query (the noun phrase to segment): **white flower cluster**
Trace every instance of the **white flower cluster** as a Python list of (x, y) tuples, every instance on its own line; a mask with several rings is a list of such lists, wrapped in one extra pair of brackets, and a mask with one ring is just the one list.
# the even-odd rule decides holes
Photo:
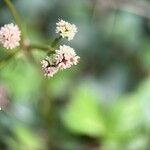
[(49, 77), (53, 77), (54, 74), (58, 71), (57, 67), (54, 66), (50, 64), (48, 56), (47, 58), (41, 61), (42, 69), (45, 76)]
[[(54, 54), (50, 57), (47, 56), (46, 58), (41, 61), (42, 70), (45, 76), (49, 77), (53, 77), (54, 74), (60, 70), (66, 69), (71, 67), (72, 65), (76, 65), (78, 62), (80, 57), (76, 55), (76, 53), (74, 49), (69, 46), (63, 45), (58, 48), (60, 49), (56, 49)], [(11, 24), (7, 24), (0, 28), (0, 43), (4, 48), (9, 49), (13, 49), (19, 46), (20, 44), (21, 37), (21, 33), (17, 25), (16, 25), (12, 23)], [(59, 33), (62, 39), (63, 38), (67, 38), (68, 40), (72, 40), (77, 32), (77, 27), (73, 24), (71, 24), (63, 20), (60, 20), (60, 21), (56, 23), (56, 33)]]
[[(58, 48), (60, 49), (56, 49), (54, 54), (50, 57), (47, 56), (46, 58), (41, 61), (42, 69), (43, 72), (45, 76), (50, 77), (54, 77), (52, 76), (60, 70), (66, 69), (71, 67), (72, 65), (76, 65), (78, 62), (80, 58), (76, 53), (74, 49), (69, 46), (63, 45)], [(72, 40), (77, 32), (77, 27), (73, 24), (71, 24), (63, 20), (60, 20), (60, 21), (56, 23), (56, 33), (59, 33), (62, 38), (67, 38), (68, 40)]]
[(59, 69), (63, 70), (64, 69), (70, 68), (72, 65), (76, 65), (77, 64), (80, 57), (76, 55), (75, 51), (74, 50), (74, 49), (69, 46), (64, 45), (59, 47), (61, 48), (58, 50), (56, 50), (55, 59), (55, 61)]
[(56, 50), (56, 52), (53, 56), (53, 60), (51, 63), (50, 59), (52, 58), (47, 57), (47, 58), (41, 61), (42, 67), (43, 72), (45, 76), (49, 77), (53, 77), (54, 74), (57, 73), (58, 70), (61, 70), (69, 68), (73, 65), (77, 65), (78, 62), (80, 58), (81, 57), (77, 56), (74, 50), (74, 49), (69, 46), (63, 45), (64, 46), (60, 46), (59, 50)]
[(73, 24), (71, 24), (63, 20), (60, 20), (60, 21), (56, 23), (56, 33), (57, 33), (61, 34), (59, 35), (63, 37), (61, 38), (67, 38), (69, 41), (72, 40), (77, 32), (77, 27)]
[(1, 26), (0, 33), (0, 44), (2, 44), (4, 48), (8, 49), (12, 49), (15, 48), (21, 44), (19, 44), (20, 38), (21, 33), (17, 25), (14, 25), (12, 22), (11, 24), (7, 24), (2, 27)]

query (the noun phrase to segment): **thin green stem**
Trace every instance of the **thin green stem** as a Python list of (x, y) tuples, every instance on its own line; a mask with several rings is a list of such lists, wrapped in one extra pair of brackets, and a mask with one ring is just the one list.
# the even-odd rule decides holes
[(35, 44), (31, 44), (26, 48), (29, 49), (38, 49), (46, 51), (48, 56), (55, 53), (55, 48), (61, 40), (62, 39), (61, 35), (60, 37), (56, 38), (55, 39), (52, 43), (51, 46), (43, 45)]
[(54, 51), (52, 47), (45, 45), (31, 44), (26, 48), (29, 50), (33, 49), (37, 49), (45, 51), (51, 54), (55, 52)]
[(55, 38), (51, 45), (51, 48), (47, 53), (48, 56), (55, 53), (55, 49), (61, 40), (63, 38), (60, 36), (56, 38)]
[(57, 38), (55, 38), (51, 45), (51, 47), (55, 48), (61, 40), (63, 38), (60, 36)]
[(21, 22), (20, 17), (14, 6), (10, 0), (4, 0), (5, 3), (13, 17), (16, 23), (21, 31), (21, 46), (23, 47), (24, 38), (24, 34), (23, 29)]

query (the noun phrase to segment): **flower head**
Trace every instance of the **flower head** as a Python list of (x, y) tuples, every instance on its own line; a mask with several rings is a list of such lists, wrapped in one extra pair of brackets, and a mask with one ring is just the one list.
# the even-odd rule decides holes
[(1, 27), (0, 32), (0, 42), (3, 46), (4, 47), (7, 49), (12, 49), (17, 47), (18, 45), (19, 47), (20, 35), (21, 34), (19, 29), (17, 25), (14, 25), (12, 22), (11, 24), (3, 25), (5, 26)]
[(47, 57), (47, 58), (41, 61), (42, 69), (43, 72), (45, 76), (49, 77), (53, 77), (53, 76), (58, 70), (58, 68), (51, 64), (49, 57)]
[(69, 41), (72, 40), (77, 32), (77, 27), (73, 24), (71, 24), (63, 20), (60, 20), (60, 21), (56, 23), (56, 33), (60, 33), (60, 34), (63, 38), (67, 38)]
[(62, 70), (63, 69), (69, 68), (73, 65), (76, 65), (77, 64), (80, 57), (76, 55), (75, 51), (74, 50), (74, 49), (69, 46), (64, 45), (59, 47), (61, 48), (58, 50), (56, 50), (56, 53), (54, 57), (56, 65), (58, 66), (58, 68)]

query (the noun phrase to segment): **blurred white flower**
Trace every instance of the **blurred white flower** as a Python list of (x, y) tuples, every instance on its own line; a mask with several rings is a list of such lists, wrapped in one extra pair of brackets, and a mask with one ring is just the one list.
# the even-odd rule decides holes
[(73, 24), (71, 24), (63, 20), (60, 20), (60, 21), (56, 23), (56, 33), (60, 33), (60, 34), (63, 38), (67, 38), (69, 41), (72, 40), (77, 32), (77, 27)]
[(12, 22), (11, 24), (3, 25), (5, 26), (1, 27), (0, 32), (0, 42), (3, 46), (3, 47), (7, 49), (11, 49), (15, 48), (20, 45), (19, 43), (20, 39), (20, 35), (21, 33), (17, 25), (14, 25)]
[(58, 68), (51, 64), (48, 57), (47, 58), (41, 61), (42, 69), (43, 72), (45, 76), (49, 77), (53, 77), (53, 76), (58, 70)]
[(76, 65), (77, 64), (80, 57), (76, 55), (75, 51), (74, 50), (74, 49), (69, 46), (63, 45), (64, 46), (60, 46), (59, 50), (56, 50), (56, 54), (54, 56), (55, 62), (59, 69), (63, 70), (64, 69), (69, 68), (73, 65)]

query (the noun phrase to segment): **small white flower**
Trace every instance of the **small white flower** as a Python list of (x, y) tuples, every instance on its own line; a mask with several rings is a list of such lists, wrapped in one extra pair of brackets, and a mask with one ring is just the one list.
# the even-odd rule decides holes
[(63, 20), (60, 20), (60, 21), (56, 23), (56, 33), (60, 33), (60, 34), (63, 38), (67, 38), (69, 41), (72, 40), (77, 32), (77, 27), (73, 24), (71, 24)]
[(41, 61), (42, 68), (46, 68), (49, 64), (48, 60), (45, 59)]
[(47, 57), (47, 58), (41, 61), (42, 69), (45, 76), (49, 77), (53, 77), (53, 76), (58, 70), (58, 68), (51, 64), (50, 65), (49, 57)]
[(14, 25), (12, 22), (11, 24), (3, 25), (5, 26), (1, 27), (0, 32), (0, 42), (3, 46), (3, 47), (7, 49), (11, 49), (15, 48), (21, 44), (19, 44), (20, 38), (20, 34), (21, 34), (19, 29), (17, 25)]
[(77, 64), (80, 57), (76, 55), (75, 51), (74, 50), (74, 49), (69, 46), (63, 45), (64, 46), (60, 46), (59, 50), (56, 50), (56, 54), (54, 56), (55, 62), (59, 69), (63, 70), (64, 69), (70, 68), (72, 65), (76, 65)]

